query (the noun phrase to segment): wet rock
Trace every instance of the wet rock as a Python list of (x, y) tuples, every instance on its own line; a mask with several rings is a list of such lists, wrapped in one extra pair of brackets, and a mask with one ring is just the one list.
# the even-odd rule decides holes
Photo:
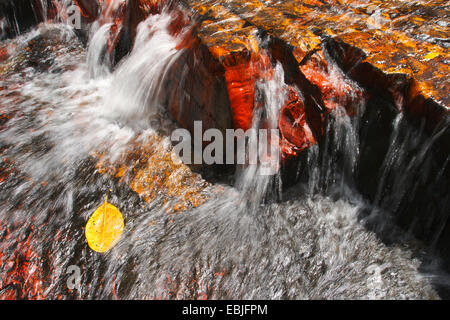
[(160, 202), (168, 213), (176, 213), (197, 207), (204, 203), (208, 198), (206, 190), (211, 186), (198, 175), (194, 173), (185, 165), (180, 161), (176, 161), (176, 155), (172, 152), (170, 144), (161, 137), (155, 134), (144, 136), (139, 136), (129, 143), (129, 148), (119, 157), (112, 162), (107, 158), (104, 157), (100, 151), (93, 156), (97, 161), (96, 168), (102, 174), (118, 180), (119, 183), (128, 185), (131, 190), (135, 192), (145, 201), (149, 203), (153, 203)]
[(68, 50), (72, 50), (74, 54), (82, 50), (82, 44), (75, 35), (68, 37), (64, 30), (56, 27), (48, 26), (44, 26), (39, 27), (37, 34), (24, 43), (12, 43), (6, 50), (11, 50), (11, 54), (8, 54), (4, 62), (0, 64), (0, 77), (7, 77), (15, 73), (21, 73), (24, 78), (32, 77), (35, 72), (52, 72), (54, 73), (64, 71), (59, 68), (55, 62), (59, 56)]
[[(299, 64), (310, 51), (320, 47), (326, 37), (338, 38), (349, 44), (361, 49), (365, 52), (367, 62), (379, 69), (387, 75), (395, 73), (404, 74), (415, 79), (420, 89), (417, 93), (423, 94), (425, 98), (432, 98), (444, 106), (448, 106), (446, 85), (441, 81), (449, 69), (445, 62), (446, 56), (441, 46), (415, 38), (421, 32), (414, 32), (414, 29), (422, 28), (429, 38), (446, 38), (444, 30), (429, 21), (444, 15), (444, 1), (429, 3), (418, 1), (406, 4), (402, 3), (376, 1), (370, 5), (362, 4), (354, 8), (341, 3), (337, 5), (340, 10), (330, 10), (331, 6), (323, 5), (311, 6), (296, 0), (281, 3), (264, 5), (256, 1), (231, 1), (227, 5), (232, 11), (236, 12), (254, 25), (267, 31), (272, 35), (279, 38), (294, 47), (294, 54)], [(376, 6), (380, 8), (383, 17), (393, 12), (402, 13), (401, 17), (395, 19), (392, 24), (387, 24), (379, 30), (367, 30), (366, 21), (370, 16), (361, 13), (362, 10)], [(281, 15), (287, 12), (292, 14), (287, 19)], [(403, 25), (398, 22), (402, 19), (409, 22)], [(406, 70), (407, 65), (412, 66)]]
[(31, 28), (44, 20), (44, 14), (41, 1), (37, 0), (0, 0), (0, 40), (14, 37), (29, 30)]
[[(258, 66), (260, 59), (258, 46), (256, 37), (257, 33), (257, 28), (246, 26), (244, 21), (219, 4), (211, 8), (207, 13), (207, 17), (199, 27), (198, 35), (199, 41), (207, 46), (209, 53), (222, 67), (228, 95), (233, 122), (233, 126), (227, 128), (241, 128), (245, 130), (249, 129), (251, 126), (253, 111), (255, 104), (255, 85), (261, 69)], [(193, 7), (200, 13), (204, 7)]]
[(165, 96), (165, 103), (167, 109), (180, 126), (187, 129), (192, 133), (194, 132), (194, 121), (202, 121), (203, 130), (214, 128), (224, 131), (225, 129), (233, 127), (233, 123), (223, 66), (216, 60), (211, 55), (206, 46), (197, 41), (192, 44), (191, 50), (185, 50), (181, 56), (175, 61), (168, 71), (167, 81), (164, 84), (163, 96)]
[[(209, 68), (219, 87), (213, 85), (213, 96), (220, 97), (213, 105), (200, 103), (206, 99), (185, 99), (184, 116), (180, 116), (180, 103), (173, 103), (173, 101), (184, 101), (179, 99), (172, 99), (168, 104), (169, 111), (182, 126), (192, 131), (193, 119), (200, 120), (205, 124), (204, 129), (213, 128), (225, 129), (230, 128), (247, 130), (251, 128), (254, 109), (258, 107), (258, 103), (255, 99), (257, 82), (266, 79), (270, 79), (273, 73), (272, 66), (273, 62), (258, 42), (258, 30), (223, 6), (217, 5), (209, 7), (207, 11), (203, 3), (193, 3), (192, 7), (201, 17), (201, 22), (195, 35), (195, 45), (189, 50), (202, 51), (194, 55), (203, 57), (200, 63), (194, 63), (194, 68), (191, 67), (192, 63), (185, 63), (185, 68), (193, 71), (185, 73), (190, 77), (195, 75), (195, 68)], [(286, 107), (284, 113), (286, 117), (282, 123), (285, 136), (289, 136), (294, 143), (284, 139), (283, 144), (283, 150), (294, 154), (303, 148), (303, 143), (298, 143), (299, 138), (294, 138), (286, 124), (289, 123), (292, 112), (299, 116), (298, 112), (301, 108), (292, 108)], [(183, 93), (174, 95), (178, 97), (199, 95), (196, 90), (184, 89)], [(315, 139), (308, 131), (306, 144)], [(296, 102), (287, 101), (286, 105), (296, 105)], [(224, 86), (226, 90), (225, 96), (222, 95)], [(193, 115), (187, 110), (193, 110)], [(199, 113), (195, 110), (204, 110)], [(305, 121), (302, 125), (308, 126)], [(174, 85), (171, 90), (176, 90)], [(219, 104), (220, 108), (214, 105)], [(205, 81), (200, 79), (200, 83)]]
[(73, 0), (74, 4), (78, 6), (82, 14), (82, 16), (91, 22), (95, 21), (98, 18), (99, 14), (100, 6), (97, 0)]
[(301, 152), (312, 145), (316, 144), (317, 142), (306, 120), (306, 116), (304, 102), (294, 88), (289, 88), (289, 95), (287, 103), (283, 107), (280, 113), (279, 124), (282, 139), (281, 144), (281, 148), (282, 152), (285, 157), (289, 156), (291, 157), (296, 156)]
[[(430, 133), (447, 115), (445, 82), (437, 81), (443, 77), (444, 64), (435, 59), (445, 55), (438, 46), (411, 38), (406, 28), (401, 29), (399, 25), (387, 23), (393, 12), (406, 12), (401, 4), (396, 10), (376, 2), (371, 7), (365, 2), (353, 2), (350, 6), (333, 1), (321, 2), (314, 1), (302, 2), (294, 0), (281, 3), (264, 4), (258, 1), (248, 1), (238, 0), (220, 4), (215, 1), (199, 2), (194, 0), (185, 2), (201, 17), (195, 40), (208, 49), (200, 55), (208, 62), (204, 64), (215, 75), (220, 87), (219, 109), (199, 102), (209, 99), (201, 99), (194, 102), (190, 99), (183, 99), (196, 116), (190, 116), (187, 110), (180, 111), (182, 95), (178, 94), (168, 102), (169, 110), (183, 127), (191, 129), (194, 119), (206, 121), (208, 127), (221, 123), (218, 127), (222, 129), (230, 127), (228, 116), (230, 109), (232, 120), (232, 127), (246, 129), (250, 128), (254, 108), (258, 106), (255, 100), (255, 82), (264, 77), (260, 71), (271, 69), (263, 61), (264, 52), (258, 38), (261, 34), (269, 35), (269, 43), (263, 45), (269, 48), (271, 59), (282, 63), (286, 74), (286, 83), (298, 87), (302, 94), (302, 105), (288, 101), (280, 114), (280, 130), (286, 139), (281, 143), (285, 158), (304, 149), (300, 141), (304, 141), (305, 145), (313, 145), (324, 136), (328, 114), (339, 107), (344, 107), (349, 115), (356, 115), (372, 96), (379, 95), (392, 102), (399, 111), (405, 111), (412, 120), (416, 120), (418, 127), (424, 118)], [(409, 61), (411, 55), (401, 54), (406, 50), (418, 52), (427, 61), (435, 61), (440, 68), (432, 69), (418, 65), (417, 72), (406, 71), (402, 68), (405, 59)], [(368, 21), (374, 14), (384, 21), (376, 30), (367, 30)], [(407, 13), (415, 22), (424, 11), (408, 9)], [(398, 43), (405, 47), (394, 51), (399, 57), (391, 59), (391, 47), (395, 48)], [(293, 118), (301, 120), (307, 130), (299, 130)], [(194, 90), (185, 90), (187, 98), (195, 95)], [(229, 102), (222, 96), (225, 83)], [(439, 12), (439, 6), (431, 6), (432, 12)], [(395, 39), (396, 43), (386, 45), (388, 39)], [(337, 6), (340, 10), (331, 10), (332, 6)]]

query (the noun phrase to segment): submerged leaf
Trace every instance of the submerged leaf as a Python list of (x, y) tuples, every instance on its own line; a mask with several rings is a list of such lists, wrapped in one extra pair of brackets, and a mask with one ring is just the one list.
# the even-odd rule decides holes
[(124, 230), (124, 221), (121, 212), (116, 207), (109, 203), (108, 203), (107, 198), (104, 203), (95, 211), (87, 223), (85, 233), (86, 238), (91, 249), (97, 252), (103, 253), (111, 249), (118, 241)]

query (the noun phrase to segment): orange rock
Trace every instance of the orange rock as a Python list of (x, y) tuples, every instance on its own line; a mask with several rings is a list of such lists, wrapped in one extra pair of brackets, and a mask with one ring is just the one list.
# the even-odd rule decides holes
[(100, 6), (97, 0), (73, 0), (74, 4), (78, 6), (83, 17), (87, 19), (87, 20), (91, 22), (97, 19), (98, 18)]
[(308, 57), (308, 59), (300, 66), (300, 69), (311, 84), (319, 88), (324, 103), (328, 113), (340, 106), (345, 107), (349, 115), (354, 115), (363, 102), (363, 92), (357, 85), (346, 78), (342, 72), (337, 66), (333, 65), (326, 60), (323, 51), (318, 51)]
[[(311, 1), (290, 0), (266, 3), (256, 0), (232, 0), (223, 5), (247, 22), (292, 46), (294, 56), (299, 64), (310, 53), (319, 48), (327, 37), (338, 37), (348, 44), (361, 49), (366, 53), (368, 62), (386, 74), (400, 73), (415, 79), (417, 92), (426, 99), (431, 98), (446, 108), (450, 105), (448, 98), (449, 83), (445, 80), (449, 72), (448, 59), (448, 51), (443, 40), (448, 36), (448, 23), (445, 19), (445, 0), (432, 1), (416, 0), (406, 2), (398, 1)], [(405, 92), (402, 98), (406, 102), (407, 96), (415, 92)], [(217, 2), (209, 1), (204, 11)], [(188, 3), (195, 4), (197, 0), (192, 0)]]
[(41, 257), (36, 254), (32, 247), (32, 240), (34, 229), (25, 237), (22, 233), (17, 241), (17, 247), (11, 255), (6, 256), (0, 253), (0, 260), (3, 272), (0, 277), (0, 289), (5, 289), (0, 292), (0, 299), (27, 299), (31, 300), (40, 299), (45, 299), (46, 295), (44, 291), (42, 280), (44, 278), (43, 273), (39, 266), (41, 265), (40, 261)]
[(230, 102), (230, 106), (232, 111), (234, 127), (246, 130), (250, 129), (252, 125), (252, 120), (254, 104), (255, 90), (255, 81), (254, 68), (252, 62), (249, 62), (235, 66), (225, 68), (225, 76)]
[[(428, 117), (431, 126), (439, 121), (447, 111), (438, 108), (438, 104), (447, 106), (449, 83), (445, 80), (448, 74), (448, 54), (438, 42), (444, 37), (446, 25), (430, 22), (430, 16), (438, 17), (443, 1), (431, 2), (414, 0), (414, 6), (395, 1), (309, 1), (291, 0), (267, 3), (256, 0), (235, 0), (226, 2), (189, 0), (185, 2), (202, 18), (181, 41), (177, 48), (187, 48), (189, 52), (183, 61), (176, 62), (171, 75), (176, 76), (175, 70), (182, 70), (181, 63), (188, 65), (189, 73), (196, 72), (199, 67), (190, 55), (199, 56), (204, 67), (212, 74), (209, 78), (203, 73), (200, 85), (186, 84), (181, 88), (167, 87), (168, 109), (174, 117), (183, 127), (190, 129), (194, 120), (204, 120), (206, 129), (210, 127), (229, 128), (228, 113), (224, 111), (224, 105), (229, 104), (232, 127), (245, 129), (251, 128), (255, 98), (255, 85), (257, 80), (270, 75), (270, 63), (259, 47), (257, 33), (261, 30), (271, 36), (270, 48), (273, 58), (284, 64), (289, 84), (295, 84), (303, 93), (303, 107), (284, 108), (283, 130), (296, 148), (302, 149), (304, 144), (311, 144), (323, 134), (327, 114), (339, 106), (345, 107), (350, 115), (354, 114), (365, 98), (361, 88), (376, 88), (385, 92), (396, 104), (400, 110), (404, 110), (417, 117)], [(119, 59), (127, 49), (123, 39), (128, 37), (128, 48), (134, 39), (137, 24), (150, 14), (160, 13), (162, 1), (141, 1), (124, 2), (120, 7), (103, 10), (114, 21), (109, 44), (110, 51), (122, 51), (115, 60)], [(174, 19), (170, 26), (171, 34), (178, 35), (190, 21), (191, 15), (173, 5)], [(302, 119), (312, 133), (312, 137), (295, 128), (287, 129), (289, 115), (298, 117), (301, 112)], [(406, 27), (405, 20), (416, 30), (422, 30), (437, 43), (432, 43), (421, 40)], [(223, 100), (221, 84), (223, 78), (229, 101)], [(219, 107), (212, 106), (212, 98), (216, 93), (220, 96)], [(211, 93), (197, 93), (200, 88), (214, 87)], [(280, 51), (272, 45), (279, 42), (285, 47)], [(331, 48), (332, 59), (324, 53)], [(295, 131), (299, 134), (298, 141), (292, 136)], [(428, 98), (433, 98), (436, 103), (431, 103)], [(112, 6), (112, 2), (106, 1), (108, 6)]]
[(123, 155), (113, 162), (100, 153), (92, 155), (97, 159), (97, 169), (101, 174), (105, 174), (118, 179), (121, 183), (125, 183), (134, 191), (142, 197), (145, 201), (150, 202), (156, 199), (160, 199), (165, 203), (172, 203), (169, 207), (169, 213), (174, 213), (181, 212), (193, 207), (198, 207), (206, 201), (207, 197), (203, 194), (203, 190), (209, 186), (199, 175), (195, 174), (185, 165), (181, 163), (175, 163), (170, 148), (166, 146), (162, 138), (155, 134), (144, 138), (139, 137), (129, 143), (129, 147), (123, 154)]
[(244, 51), (245, 58), (236, 58), (236, 56), (227, 56), (224, 60), (225, 76), (233, 119), (235, 129), (249, 130), (252, 126), (253, 114), (253, 110), (255, 106), (255, 89), (256, 81), (263, 78), (270, 78), (272, 69), (268, 56), (262, 53), (257, 54), (253, 53), (253, 60), (251, 52), (246, 55)]
[(166, 0), (149, 0), (127, 1), (117, 2), (119, 1), (106, 0), (100, 1), (98, 5), (88, 2), (82, 0), (78, 0), (77, 4), (81, 9), (83, 14), (91, 20), (97, 19), (101, 25), (108, 23), (112, 23), (110, 30), (110, 35), (108, 41), (108, 49), (113, 65), (117, 64), (132, 48), (137, 32), (137, 26), (150, 15), (160, 13)]
[[(256, 37), (257, 30), (252, 27), (246, 27), (245, 22), (221, 5), (217, 5), (208, 9), (208, 20), (203, 21), (199, 27), (198, 36), (201, 43), (206, 45), (214, 58), (223, 66), (225, 79), (233, 121), (234, 128), (241, 128), (245, 130), (251, 128), (255, 95), (255, 89), (256, 81), (260, 75), (261, 65), (257, 65), (263, 60), (260, 56), (258, 45)], [(194, 6), (194, 9), (198, 9), (199, 13), (203, 12), (204, 6)]]

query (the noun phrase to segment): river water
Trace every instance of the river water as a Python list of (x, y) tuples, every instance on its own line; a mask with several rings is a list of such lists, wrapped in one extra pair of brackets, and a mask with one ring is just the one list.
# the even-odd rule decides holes
[[(425, 272), (421, 269), (425, 248), (399, 231), (398, 241), (386, 245), (359, 219), (362, 210), (376, 212), (335, 170), (331, 155), (329, 165), (318, 164), (319, 150), (310, 147), (308, 170), (312, 172), (309, 182), (284, 189), (279, 177), (259, 175), (257, 166), (239, 169), (230, 184), (211, 183), (181, 164), (174, 165), (169, 135), (176, 125), (164, 111), (157, 98), (166, 70), (181, 52), (175, 48), (179, 41), (166, 30), (171, 17), (164, 13), (151, 17), (141, 25), (135, 46), (130, 55), (111, 73), (102, 55), (106, 38), (105, 26), (93, 30), (87, 48), (80, 43), (71, 29), (64, 25), (42, 25), (29, 33), (2, 43), (10, 51), (10, 58), (0, 66), (0, 161), (0, 298), (169, 299), (191, 298), (198, 299), (391, 299), (433, 299), (439, 297), (432, 285), (433, 281), (448, 281), (433, 270)], [(119, 243), (109, 252), (103, 255), (90, 251), (84, 236), (84, 227), (91, 214), (101, 203), (111, 188), (110, 201), (121, 210), (125, 219), (125, 231)], [(338, 108), (328, 130), (333, 130), (342, 142), (334, 147), (345, 153), (345, 170), (352, 172), (359, 151), (358, 122)], [(257, 84), (264, 98), (266, 121), (281, 108), (286, 86), (283, 82), (283, 68), (277, 65), (273, 79)], [(70, 265), (80, 269), (80, 282), (78, 290), (70, 288)], [(327, 192), (321, 192), (323, 180), (327, 181)], [(263, 121), (255, 116), (254, 126)]]

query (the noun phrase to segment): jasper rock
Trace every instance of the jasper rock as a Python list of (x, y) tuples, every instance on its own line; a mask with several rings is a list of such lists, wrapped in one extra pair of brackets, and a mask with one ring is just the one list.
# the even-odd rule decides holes
[[(273, 73), (272, 62), (266, 53), (259, 46), (257, 36), (258, 30), (251, 26), (247, 26), (245, 21), (237, 16), (222, 5), (217, 4), (205, 10), (203, 3), (192, 3), (192, 7), (200, 16), (204, 17), (202, 22), (199, 26), (196, 35), (196, 47), (201, 46), (203, 61), (211, 61), (203, 64), (207, 66), (216, 65), (212, 69), (216, 79), (220, 85), (212, 88), (221, 88), (226, 87), (226, 93), (227, 97), (222, 95), (223, 89), (214, 92), (220, 92), (217, 96), (224, 97), (216, 100), (220, 107), (212, 105), (200, 103), (200, 109), (191, 104), (199, 104), (199, 100), (184, 105), (186, 116), (180, 117), (179, 107), (173, 107), (173, 103), (169, 103), (168, 109), (175, 118), (183, 127), (188, 128), (192, 131), (193, 118), (203, 121), (205, 130), (209, 128), (218, 128), (222, 130), (229, 128), (248, 130), (252, 125), (254, 107), (258, 107), (255, 98), (257, 81), (271, 78)], [(294, 154), (304, 147), (302, 143), (297, 143), (299, 139), (292, 136), (287, 126), (288, 120), (281, 122), (285, 134), (282, 138), (283, 151)], [(307, 144), (315, 138), (308, 132), (309, 128), (306, 122), (301, 122), (302, 129), (307, 128)], [(183, 93), (188, 96), (198, 95), (193, 89)], [(190, 116), (188, 110), (204, 110), (200, 112), (194, 112), (194, 117)], [(294, 113), (304, 109), (293, 108)], [(290, 112), (286, 106), (285, 115)], [(287, 140), (288, 136), (294, 143)], [(228, 120), (231, 114), (231, 122)], [(287, 101), (287, 106), (291, 102)], [(211, 118), (216, 120), (211, 122)]]
[(227, 89), (223, 66), (211, 56), (206, 46), (198, 41), (194, 41), (189, 50), (185, 50), (172, 65), (167, 72), (166, 82), (163, 85), (162, 95), (164, 100), (163, 104), (180, 126), (194, 133), (194, 121), (202, 121), (203, 131), (211, 128), (215, 128), (225, 132), (226, 128), (233, 128), (233, 119), (230, 107), (230, 101), (227, 93)]
[(306, 120), (306, 116), (304, 102), (294, 88), (290, 87), (289, 90), (288, 100), (280, 112), (279, 126), (282, 139), (281, 144), (281, 151), (284, 156), (296, 156), (301, 152), (317, 142)]
[(170, 146), (165, 143), (162, 137), (154, 134), (143, 137), (139, 137), (131, 141), (124, 155), (112, 162), (107, 158), (105, 159), (100, 153), (95, 155), (97, 161), (96, 166), (97, 170), (102, 174), (118, 179), (120, 183), (126, 184), (146, 202), (159, 201), (172, 204), (166, 208), (168, 213), (175, 213), (187, 210), (189, 208), (198, 207), (207, 200), (205, 189), (217, 189), (211, 186), (198, 175), (192, 172), (187, 166), (180, 162), (173, 161), (174, 157)]
[(319, 89), (324, 105), (328, 113), (339, 107), (345, 108), (348, 114), (353, 115), (358, 111), (356, 110), (364, 104), (364, 92), (356, 83), (352, 83), (334, 63), (327, 59), (323, 50), (312, 53), (300, 66), (300, 69), (310, 83)]
[[(445, 1), (428, 2), (416, 1), (407, 3), (390, 1), (372, 1), (368, 3), (360, 3), (356, 1), (348, 1), (344, 3), (333, 1), (305, 1), (291, 0), (266, 5), (256, 0), (236, 0), (227, 2), (226, 6), (254, 26), (268, 31), (272, 36), (280, 39), (293, 47), (293, 54), (299, 64), (311, 52), (323, 46), (329, 38), (339, 39), (351, 46), (361, 49), (365, 54), (364, 61), (379, 69), (387, 78), (394, 73), (403, 74), (416, 81), (415, 91), (411, 92), (413, 97), (407, 98), (408, 93), (402, 93), (403, 101), (412, 100), (419, 93), (426, 99), (431, 98), (443, 107), (448, 109), (448, 81), (442, 81), (448, 73), (446, 45), (441, 39), (446, 39), (446, 28), (435, 22), (445, 16)], [(380, 8), (382, 18), (390, 22), (376, 27), (371, 26), (372, 15), (368, 15), (365, 9), (374, 4)], [(425, 32), (420, 37), (420, 31)], [(397, 96), (397, 102), (402, 100)]]
[[(448, 117), (447, 81), (441, 81), (449, 71), (445, 61), (446, 55), (441, 47), (446, 45), (438, 40), (444, 37), (441, 26), (428, 22), (425, 18), (439, 16), (443, 3), (426, 4), (420, 1), (413, 6), (400, 3), (375, 1), (371, 6), (365, 2), (351, 1), (344, 4), (339, 1), (304, 1), (292, 0), (267, 4), (254, 0), (235, 0), (220, 4), (215, 1), (203, 2), (193, 0), (185, 2), (200, 15), (209, 17), (200, 26), (199, 37), (201, 42), (207, 45), (212, 55), (221, 62), (225, 70), (225, 77), (233, 118), (234, 127), (248, 128), (251, 121), (254, 104), (254, 81), (258, 76), (251, 66), (253, 61), (258, 60), (259, 44), (248, 46), (253, 42), (252, 35), (257, 33), (256, 28), (270, 35), (269, 46), (271, 58), (282, 63), (286, 74), (286, 82), (299, 88), (303, 94), (305, 119), (316, 141), (323, 136), (328, 114), (338, 107), (344, 107), (349, 115), (353, 115), (373, 96), (380, 95), (393, 103), (400, 112), (405, 112), (418, 127), (424, 119), (429, 133)], [(426, 25), (425, 30), (430, 40), (432, 36), (436, 41), (427, 42), (419, 38), (402, 22), (405, 18), (413, 21), (414, 28), (421, 28), (417, 21)], [(418, 66), (407, 70), (403, 68), (405, 64)], [(431, 61), (437, 68), (426, 68)], [(417, 52), (421, 59), (411, 59)], [(246, 29), (246, 36), (241, 35)], [(332, 10), (335, 6), (340, 10)]]
[(81, 12), (82, 16), (90, 22), (91, 22), (95, 21), (98, 17), (100, 12), (100, 6), (97, 0), (73, 0), (74, 4), (77, 5)]

